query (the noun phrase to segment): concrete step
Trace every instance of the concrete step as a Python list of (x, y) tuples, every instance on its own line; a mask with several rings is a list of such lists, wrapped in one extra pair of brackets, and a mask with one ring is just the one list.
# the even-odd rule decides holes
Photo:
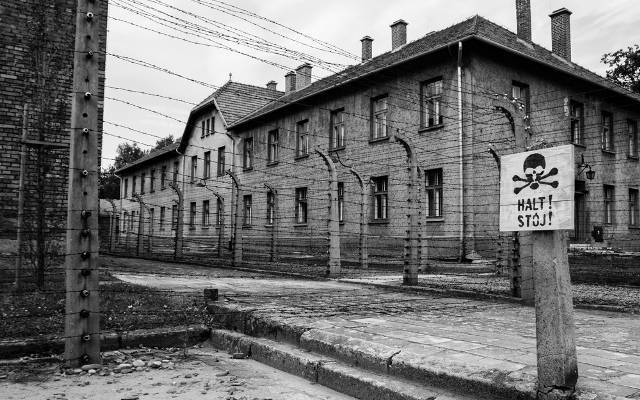
[(211, 346), (232, 353), (240, 353), (247, 357), (281, 370), (304, 378), (343, 393), (360, 399), (373, 400), (470, 400), (489, 399), (489, 397), (481, 397), (438, 388), (427, 384), (417, 384), (401, 378), (373, 372), (367, 369), (360, 368), (331, 357), (302, 349), (292, 344), (277, 342), (268, 339), (251, 337), (235, 332), (224, 330), (211, 330)]

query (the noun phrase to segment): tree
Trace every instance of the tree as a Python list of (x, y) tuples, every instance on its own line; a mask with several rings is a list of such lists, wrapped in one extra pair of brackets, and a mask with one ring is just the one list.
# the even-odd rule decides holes
[(163, 148), (175, 142), (173, 135), (170, 135), (157, 141), (155, 147), (150, 151)]
[(118, 199), (120, 196), (120, 183), (119, 179), (115, 174), (116, 169), (113, 165), (106, 169), (102, 169), (99, 175), (98, 181), (99, 193), (99, 198), (104, 199)]
[(601, 61), (610, 67), (606, 72), (607, 78), (636, 93), (640, 93), (640, 46), (636, 44), (625, 49), (621, 49), (611, 53), (604, 54)]
[(117, 170), (122, 168), (128, 164), (133, 162), (137, 160), (146, 154), (145, 151), (138, 147), (136, 143), (131, 144), (127, 142), (118, 145), (117, 149), (117, 153), (114, 162), (113, 167)]

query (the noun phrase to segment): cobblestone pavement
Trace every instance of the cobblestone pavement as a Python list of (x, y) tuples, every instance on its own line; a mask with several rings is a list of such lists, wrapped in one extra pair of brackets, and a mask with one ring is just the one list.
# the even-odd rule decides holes
[[(226, 301), (251, 309), (256, 313), (294, 325), (320, 329), (327, 332), (360, 339), (400, 349), (413, 358), (431, 364), (438, 363), (465, 371), (498, 370), (511, 375), (515, 374), (535, 380), (536, 366), (535, 314), (533, 308), (513, 304), (467, 299), (441, 297), (436, 295), (401, 293), (342, 282), (309, 281), (267, 277), (245, 273), (244, 278), (228, 277), (191, 276), (177, 279), (162, 274), (162, 264), (156, 264), (158, 275), (137, 274), (133, 271), (119, 274), (118, 278), (135, 283), (165, 288), (173, 287), (185, 290), (200, 290), (204, 287), (217, 287)], [(630, 314), (577, 310), (575, 314), (580, 378), (579, 387), (623, 398), (640, 398), (640, 316)]]

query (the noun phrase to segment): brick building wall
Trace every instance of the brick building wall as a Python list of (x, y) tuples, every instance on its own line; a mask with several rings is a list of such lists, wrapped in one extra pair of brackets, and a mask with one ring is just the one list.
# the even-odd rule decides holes
[[(68, 132), (70, 124), (76, 7), (76, 0), (58, 0), (44, 3), (30, 0), (9, 0), (0, 4), (0, 86), (2, 93), (0, 104), (0, 234), (4, 238), (15, 238), (21, 146), (20, 142), (23, 126), (23, 107), (27, 106), (27, 124), (28, 138), (66, 144), (70, 141)], [(62, 238), (66, 215), (68, 167), (68, 149), (28, 150), (26, 177), (27, 176), (25, 216), (27, 229), (35, 224), (38, 205), (42, 205), (46, 225), (47, 235)], [(97, 15), (101, 27), (100, 38), (101, 51), (105, 50), (108, 1), (100, 1)], [(103, 52), (98, 52), (100, 73), (98, 98), (103, 99), (105, 59)], [(102, 130), (103, 101), (99, 100), (98, 131)]]

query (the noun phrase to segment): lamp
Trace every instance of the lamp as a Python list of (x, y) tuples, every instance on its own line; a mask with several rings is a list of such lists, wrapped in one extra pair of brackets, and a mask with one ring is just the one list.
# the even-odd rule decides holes
[(584, 162), (584, 156), (582, 153), (581, 158), (581, 163), (577, 166), (582, 169), (578, 172), (578, 176), (579, 175), (588, 168), (588, 169), (585, 173), (587, 179), (592, 181), (595, 177), (596, 172), (592, 170), (590, 164)]

